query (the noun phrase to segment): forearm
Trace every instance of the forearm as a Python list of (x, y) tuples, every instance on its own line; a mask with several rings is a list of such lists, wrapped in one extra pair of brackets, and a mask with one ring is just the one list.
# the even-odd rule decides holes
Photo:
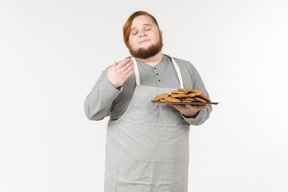
[(91, 92), (87, 97), (84, 103), (84, 107), (85, 113), (88, 119), (93, 120), (100, 120), (107, 116), (111, 115), (111, 110), (113, 103), (113, 102), (117, 96), (121, 93), (122, 89), (119, 90), (113, 87), (106, 77), (105, 73), (104, 72), (93, 88)]
[(183, 115), (182, 116), (187, 123), (191, 125), (200, 125), (204, 123), (209, 117), (212, 110), (212, 108), (209, 104), (208, 106), (207, 104), (208, 108), (203, 109), (198, 112), (195, 117), (192, 117), (190, 118)]

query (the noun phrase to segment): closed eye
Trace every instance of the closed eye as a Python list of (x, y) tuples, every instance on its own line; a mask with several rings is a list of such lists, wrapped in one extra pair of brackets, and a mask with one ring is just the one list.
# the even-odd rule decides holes
[(134, 30), (134, 32), (133, 30), (131, 34), (133, 35), (137, 35), (138, 33), (138, 31)]

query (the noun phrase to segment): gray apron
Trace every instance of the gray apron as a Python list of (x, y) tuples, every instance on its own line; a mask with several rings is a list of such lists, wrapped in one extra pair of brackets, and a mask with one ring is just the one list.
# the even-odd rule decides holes
[[(140, 85), (140, 78), (136, 60), (134, 58), (135, 68), (136, 87), (128, 108), (122, 116), (117, 120), (111, 120), (108, 122), (107, 135), (105, 169), (105, 192), (187, 192), (188, 178), (189, 142), (189, 124), (183, 119), (178, 111), (166, 104), (156, 104), (151, 102), (155, 96), (165, 92), (169, 93), (178, 88), (163, 88), (146, 86)], [(179, 68), (174, 59), (172, 60), (179, 78), (179, 87), (183, 87), (183, 82)]]

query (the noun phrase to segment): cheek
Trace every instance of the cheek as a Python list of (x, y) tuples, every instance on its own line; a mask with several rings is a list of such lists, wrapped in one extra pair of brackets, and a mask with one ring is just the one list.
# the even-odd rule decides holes
[(154, 34), (155, 40), (158, 42), (159, 41), (161, 37), (159, 33), (155, 33), (157, 34)]
[(132, 49), (135, 48), (136, 48), (136, 44), (137, 40), (136, 42), (135, 38), (132, 37), (131, 39), (130, 37), (128, 42), (130, 46)]

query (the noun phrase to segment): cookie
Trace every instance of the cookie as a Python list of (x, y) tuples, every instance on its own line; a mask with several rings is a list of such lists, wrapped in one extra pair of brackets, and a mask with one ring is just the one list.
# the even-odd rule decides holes
[(181, 102), (188, 103), (193, 102), (191, 101), (185, 100), (181, 100)]
[(188, 93), (189, 97), (193, 97), (201, 95), (203, 93), (200, 91), (196, 91), (198, 92)]
[(192, 98), (185, 98), (180, 100), (182, 101), (180, 102), (191, 102), (195, 100)]
[(207, 101), (205, 102), (211, 102), (211, 100), (207, 97), (203, 95), (201, 95), (197, 96), (203, 99)]
[(198, 97), (197, 95), (194, 99), (201, 102), (207, 103), (207, 101), (202, 98)]
[(192, 89), (184, 88), (180, 88), (176, 91), (185, 92), (193, 92), (195, 90)]
[(169, 94), (167, 93), (163, 93), (159, 95), (157, 95), (154, 99), (154, 101), (159, 101), (169, 96)]
[(172, 94), (185, 94), (185, 92), (181, 91), (171, 91)]
[(171, 97), (176, 98), (185, 98), (190, 97), (186, 94), (172, 94)]
[(168, 97), (164, 99), (168, 102), (180, 102), (180, 99), (172, 98), (173, 97)]

